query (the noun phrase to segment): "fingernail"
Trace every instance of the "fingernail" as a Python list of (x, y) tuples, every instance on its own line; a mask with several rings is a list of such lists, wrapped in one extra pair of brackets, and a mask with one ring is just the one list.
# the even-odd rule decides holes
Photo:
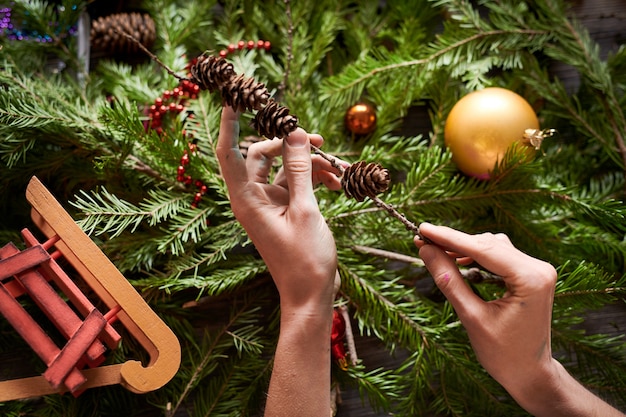
[(287, 136), (286, 141), (291, 147), (303, 147), (308, 143), (308, 139), (306, 134), (302, 131), (298, 129)]

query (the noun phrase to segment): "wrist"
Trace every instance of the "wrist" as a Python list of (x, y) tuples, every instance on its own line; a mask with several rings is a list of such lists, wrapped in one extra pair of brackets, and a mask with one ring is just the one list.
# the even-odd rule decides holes
[(506, 388), (520, 406), (533, 415), (539, 417), (595, 417), (624, 416), (620, 412), (603, 401), (589, 391), (572, 376), (567, 371), (557, 360), (553, 359), (547, 366), (535, 373), (533, 378), (512, 388)]
[(504, 387), (518, 403), (518, 404), (531, 413), (536, 414), (536, 409), (552, 401), (560, 401), (562, 394), (562, 374), (565, 370), (559, 362), (551, 357), (546, 366), (535, 369), (524, 378), (518, 378), (510, 384), (505, 384)]

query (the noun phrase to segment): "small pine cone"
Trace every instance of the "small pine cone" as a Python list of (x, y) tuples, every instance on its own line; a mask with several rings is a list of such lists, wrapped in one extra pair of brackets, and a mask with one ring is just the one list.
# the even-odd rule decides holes
[(191, 81), (199, 86), (203, 90), (207, 90), (211, 92), (219, 90), (233, 78), (236, 74), (232, 64), (222, 57), (217, 57), (209, 55), (201, 55), (197, 60), (190, 68), (191, 76)]
[(136, 43), (122, 34), (124, 33), (133, 37), (138, 42), (148, 49), (153, 45), (156, 38), (156, 33), (155, 24), (152, 18), (147, 14), (134, 13), (120, 13), (98, 18), (92, 24), (90, 35), (91, 37), (91, 45), (94, 50), (115, 54), (134, 54), (139, 52), (140, 50)]
[(221, 93), (222, 97), (226, 103), (234, 109), (243, 112), (247, 110), (261, 110), (267, 103), (270, 96), (268, 91), (264, 84), (255, 81), (254, 78), (248, 78), (241, 74), (231, 79), (229, 83), (225, 84), (222, 88)]
[(359, 161), (346, 168), (343, 174), (341, 182), (342, 187), (346, 196), (355, 199), (360, 202), (367, 197), (371, 197), (386, 191), (389, 187), (390, 179), (389, 171), (377, 163), (368, 163), (365, 161)]
[(289, 114), (289, 110), (287, 107), (281, 106), (274, 100), (269, 100), (268, 104), (258, 112), (252, 122), (252, 127), (261, 135), (271, 139), (275, 137), (284, 138), (292, 132), (298, 127), (298, 120), (296, 116)]
[(248, 149), (254, 144), (263, 140), (265, 140), (264, 139), (258, 136), (252, 135), (248, 135), (243, 138), (239, 143), (239, 148), (241, 153), (244, 158), (247, 158), (248, 153)]

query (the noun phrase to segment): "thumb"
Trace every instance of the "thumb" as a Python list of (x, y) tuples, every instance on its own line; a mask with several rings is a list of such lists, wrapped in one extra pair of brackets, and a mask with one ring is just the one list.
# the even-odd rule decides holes
[(299, 128), (287, 136), (283, 142), (283, 166), (290, 194), (290, 203), (307, 203), (315, 200), (313, 195), (312, 176), (312, 166), (310, 150), (310, 142), (307, 134), (303, 129)]
[(470, 312), (477, 312), (482, 308), (484, 301), (478, 297), (464, 280), (460, 272), (453, 259), (441, 249), (435, 245), (427, 244), (420, 248), (419, 254), (425, 265), (431, 274), (437, 286), (452, 305), (462, 322), (469, 318)]

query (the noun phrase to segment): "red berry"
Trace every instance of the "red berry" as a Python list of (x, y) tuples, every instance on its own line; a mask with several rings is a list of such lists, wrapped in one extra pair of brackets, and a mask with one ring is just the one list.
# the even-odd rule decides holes
[(245, 42), (242, 40), (240, 40), (237, 45), (238, 49), (242, 50), (245, 46)]
[(250, 40), (247, 44), (247, 48), (250, 50), (254, 48), (256, 44), (254, 41)]
[(234, 44), (229, 44), (227, 48), (228, 52), (230, 53), (234, 52), (236, 48)]

